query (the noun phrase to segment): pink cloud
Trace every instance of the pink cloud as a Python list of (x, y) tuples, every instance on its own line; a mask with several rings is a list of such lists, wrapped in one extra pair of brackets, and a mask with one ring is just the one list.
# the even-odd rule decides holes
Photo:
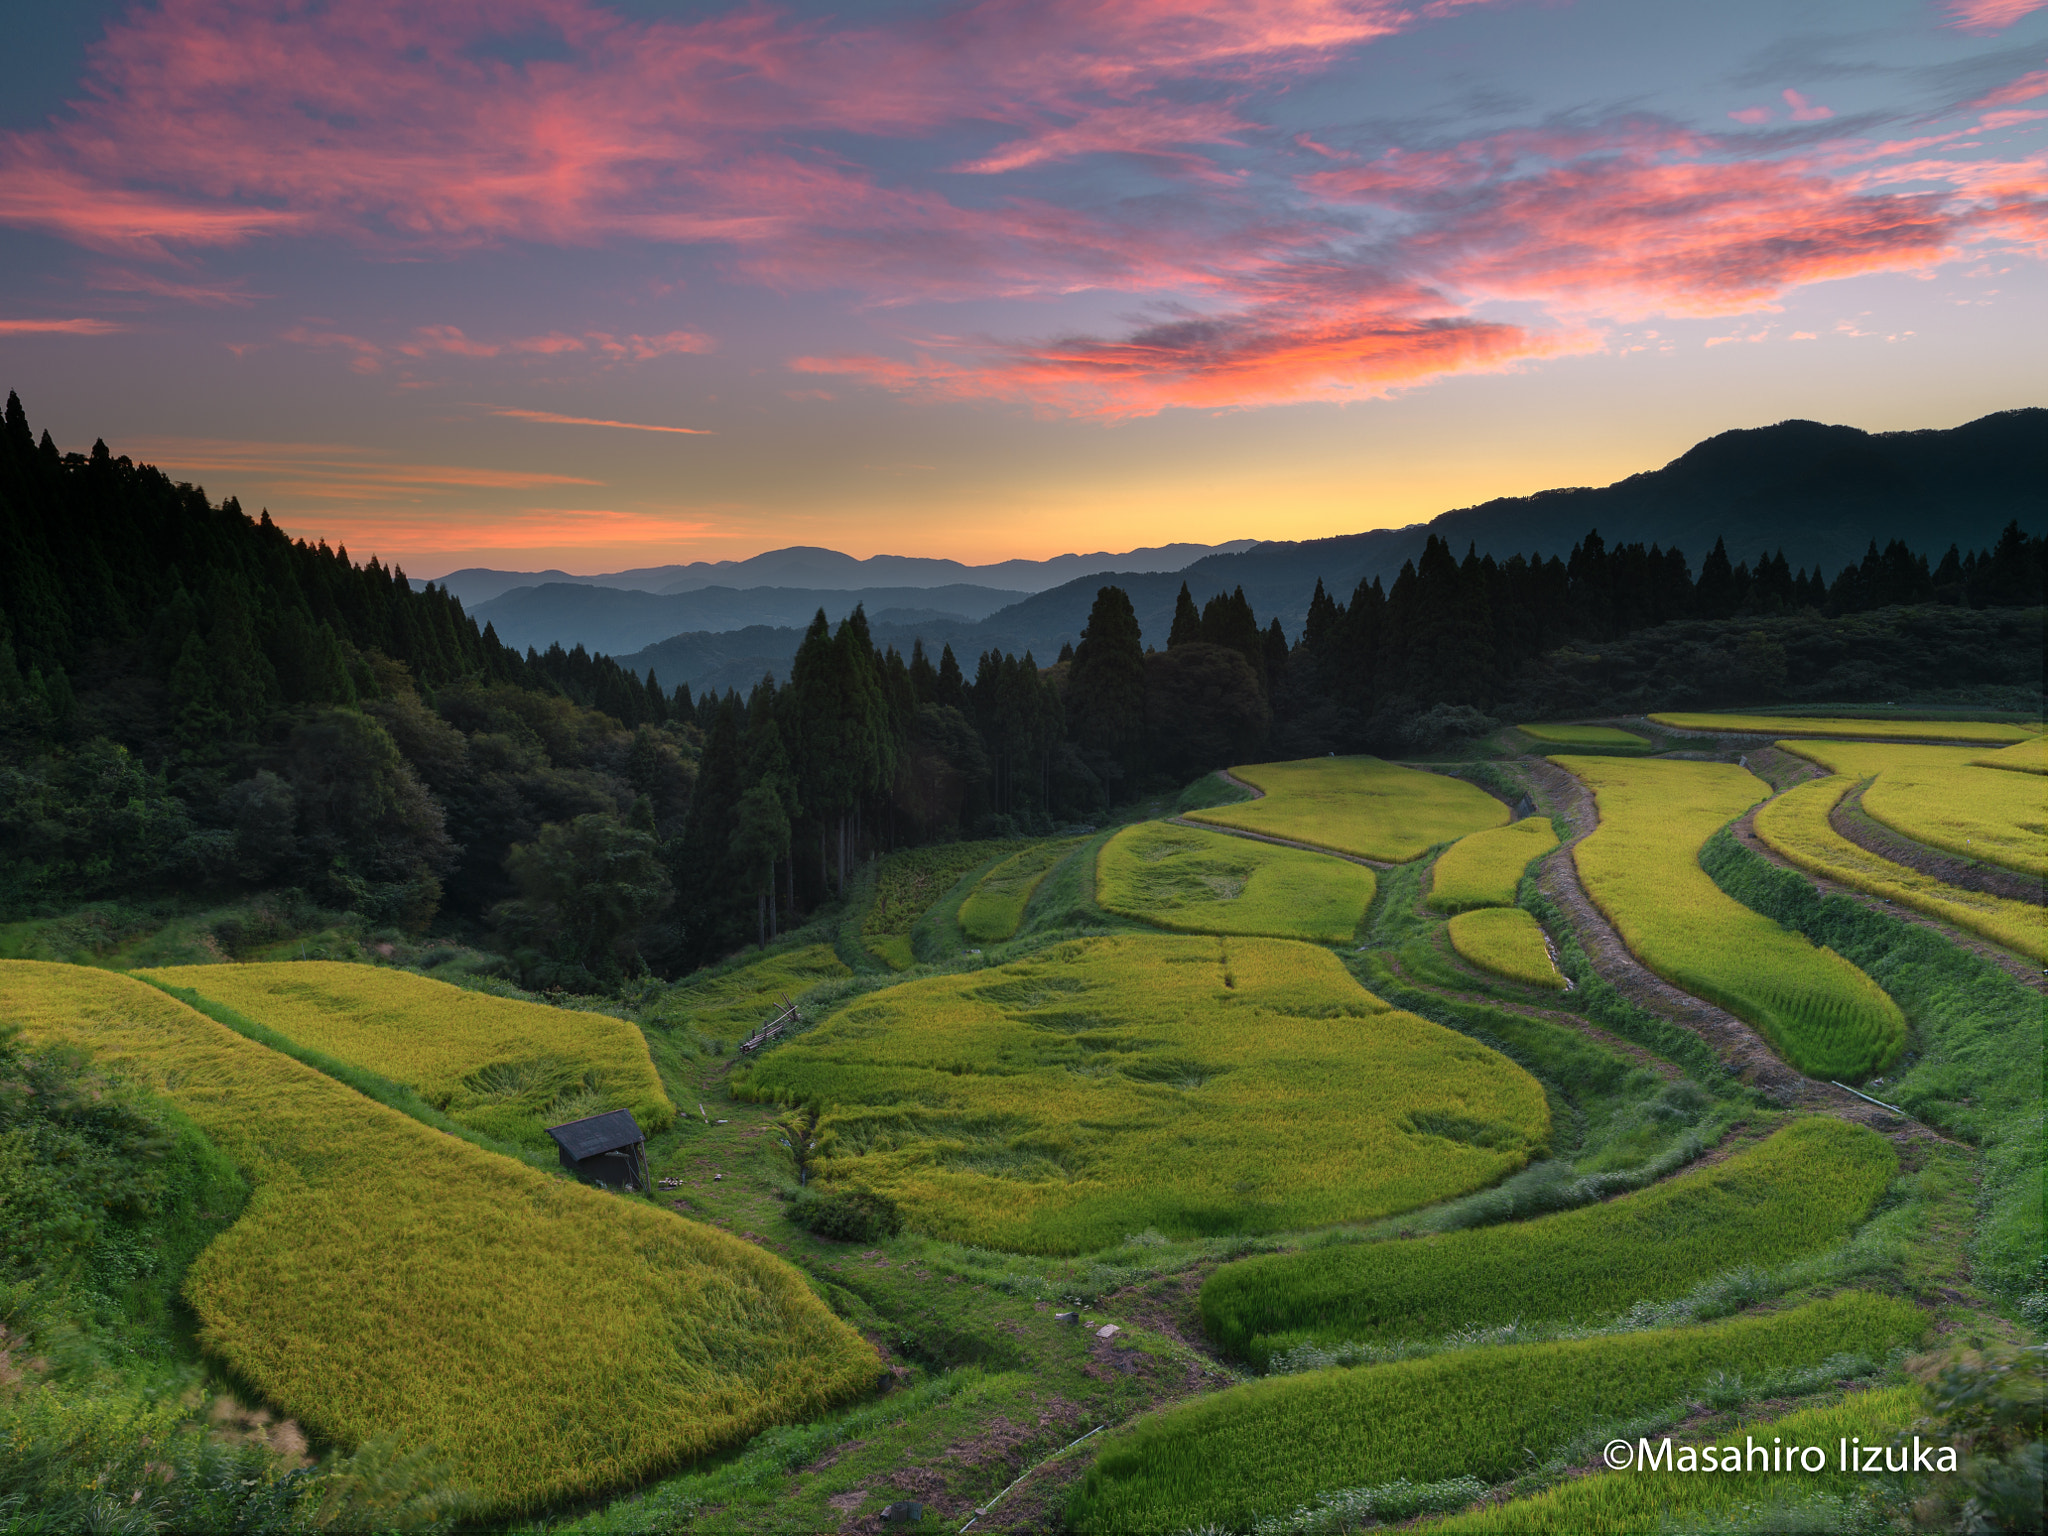
[(1791, 110), (1792, 121), (1799, 122), (1826, 120), (1835, 116), (1831, 108), (1811, 102), (1798, 91), (1788, 88), (1782, 92), (1782, 98)]
[(225, 283), (187, 283), (172, 281), (150, 274), (124, 269), (100, 269), (88, 278), (88, 286), (103, 291), (146, 294), (209, 307), (251, 305), (259, 296), (248, 291), (241, 280)]
[(512, 408), (490, 407), (490, 415), (535, 423), (587, 426), (684, 435), (709, 435), (710, 429), (658, 425), (566, 415), (549, 412)]
[(114, 322), (89, 318), (49, 319), (0, 319), (0, 334), (48, 334), (103, 335), (126, 330), (124, 326)]
[(2032, 71), (1967, 103), (1964, 109), (1985, 109), (2015, 105), (2048, 95), (2048, 69)]
[(2005, 29), (2042, 6), (2047, 0), (1943, 0), (1942, 8), (1947, 13), (1949, 25), (1970, 32), (1992, 32)]
[(1772, 116), (1772, 110), (1764, 106), (1756, 106), (1728, 112), (1728, 116), (1735, 121), (1752, 126), (1768, 122)]

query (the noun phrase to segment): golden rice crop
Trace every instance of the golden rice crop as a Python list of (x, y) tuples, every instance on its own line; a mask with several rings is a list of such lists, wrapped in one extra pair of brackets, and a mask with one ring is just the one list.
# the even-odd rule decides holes
[(1388, 1215), (1478, 1188), (1523, 1165), (1548, 1136), (1549, 1114), (1541, 1086), (1506, 1058), (1464, 1036), (1387, 1006), (1362, 989), (1328, 949), (1274, 940), (1125, 935), (1067, 942), (1004, 967), (914, 981), (855, 999), (812, 1031), (770, 1052), (735, 1083), (739, 1097), (806, 1104), (819, 1111), (819, 1170), (826, 1183), (875, 1189), (894, 1197), (916, 1229), (949, 1239), (1038, 1253), (1096, 1250), (1146, 1228), (1177, 1236), (1293, 1228)]
[[(1854, 1393), (1836, 1404), (1803, 1409), (1775, 1419), (1746, 1422), (1719, 1434), (1672, 1432), (1674, 1464), (1681, 1446), (1733, 1448), (1752, 1470), (1706, 1474), (1696, 1469), (1610, 1472), (1575, 1478), (1541, 1493), (1457, 1515), (1426, 1527), (1431, 1536), (1640, 1536), (1674, 1528), (1701, 1530), (1716, 1516), (1731, 1529), (1740, 1528), (1742, 1516), (1779, 1498), (1793, 1479), (1747, 1457), (1751, 1441), (1773, 1448), (1817, 1447), (1824, 1451), (1822, 1471), (1796, 1473), (1797, 1493), (1857, 1500), (1869, 1491), (1870, 1476), (1843, 1468), (1838, 1449), (1843, 1441), (1889, 1446), (1895, 1433), (1916, 1421), (1923, 1411), (1918, 1389), (1909, 1384)], [(1654, 1455), (1661, 1455), (1662, 1435), (1647, 1436)]]
[(1858, 781), (1844, 774), (1801, 783), (1759, 809), (1755, 819), (1756, 835), (1776, 854), (1810, 873), (1911, 908), (1979, 934), (2038, 961), (2048, 961), (2048, 911), (2043, 906), (1956, 887), (1875, 854), (1842, 837), (1830, 823), (1829, 812)]
[(548, 1146), (541, 1127), (615, 1108), (628, 1108), (645, 1131), (664, 1130), (675, 1117), (639, 1028), (625, 1020), (465, 990), (408, 972), (344, 962), (305, 962), (167, 967), (137, 973), (154, 980), (200, 993), (302, 1045), (408, 1086), (460, 1124), (503, 1139)]
[(1716, 1370), (1749, 1375), (1777, 1373), (1852, 1352), (1878, 1357), (1925, 1334), (1926, 1320), (1910, 1302), (1853, 1290), (1799, 1308), (1698, 1326), (1546, 1343), (1465, 1349), (1386, 1364), (1271, 1377), (1185, 1401), (1112, 1434), (1070, 1498), (1069, 1526), (1086, 1533), (1171, 1532), (1204, 1523), (1242, 1531), (1262, 1517), (1285, 1516), (1327, 1492), (1407, 1481), (1425, 1483), (1472, 1475), (1486, 1484), (1504, 1480), (1603, 1421), (1624, 1420), (1699, 1390)]
[(1879, 744), (1784, 740), (1777, 745), (1821, 764), (1833, 773), (1874, 780), (1862, 796), (1862, 807), (1870, 816), (1907, 837), (1945, 851), (2037, 876), (2048, 877), (2048, 788), (2033, 774), (2002, 772), (1973, 765), (1971, 758), (1982, 755), (1970, 748), (1907, 744)]
[(1200, 1302), (1204, 1328), (1219, 1347), (1261, 1361), (1297, 1345), (1432, 1338), (1518, 1320), (1590, 1322), (1617, 1314), (1637, 1301), (1672, 1299), (1737, 1264), (1769, 1266), (1825, 1250), (1845, 1238), (1867, 1215), (1898, 1170), (1897, 1155), (1885, 1140), (1869, 1129), (1828, 1116), (1800, 1120), (1728, 1158), (1610, 1201), (1524, 1221), (1405, 1240), (1307, 1249), (1240, 1260), (1216, 1271), (1203, 1286)]
[(1457, 954), (1473, 964), (1512, 980), (1539, 987), (1563, 991), (1566, 982), (1552, 959), (1542, 928), (1530, 914), (1518, 907), (1474, 909), (1454, 916), (1447, 925), (1450, 943)]
[(795, 1269), (756, 1247), (643, 1202), (551, 1176), (428, 1128), (212, 1021), (137, 979), (77, 966), (0, 961), (0, 1016), (21, 1022), (32, 1042), (66, 1042), (178, 1105), (258, 1186), (245, 1215), (198, 1257), (184, 1286), (210, 1350), (318, 1437), (352, 1445), (378, 1433), (437, 1448), (491, 1507), (528, 1508), (616, 1486), (823, 1409), (870, 1385), (882, 1371), (874, 1351), (832, 1314)]
[(1566, 746), (1648, 747), (1650, 743), (1646, 737), (1615, 727), (1589, 724), (1547, 723), (1518, 725), (1517, 729), (1539, 741)]
[(978, 943), (1000, 942), (1015, 936), (1030, 900), (1051, 870), (1080, 845), (1081, 838), (1036, 845), (1017, 853), (985, 873), (959, 907), (958, 921), (964, 936)]
[(1098, 855), (1096, 900), (1106, 910), (1177, 931), (1291, 938), (1338, 944), (1352, 937), (1373, 898), (1377, 879), (1370, 868), (1314, 852), (1160, 822), (1130, 825), (1103, 845)]
[(1729, 1010), (1758, 1028), (1793, 1066), (1813, 1076), (1859, 1078), (1891, 1064), (1905, 1046), (1905, 1021), (1896, 1004), (1874, 981), (1841, 957), (1741, 905), (1722, 892), (1699, 866), (1697, 852), (1710, 835), (1769, 794), (1767, 786), (1736, 764), (1601, 757), (1552, 758), (1594, 789), (1600, 820), (1599, 828), (1573, 846), (1575, 864), (1587, 892), (1636, 956), (1671, 983)]
[(2037, 737), (1996, 750), (1977, 754), (1967, 760), (1973, 765), (2036, 774), (2048, 774), (2048, 736)]
[(683, 1029), (706, 1039), (742, 1040), (783, 1008), (783, 998), (799, 999), (811, 988), (854, 974), (829, 945), (816, 944), (762, 956), (737, 966), (695, 974), (669, 987), (649, 1017), (651, 1022), (667, 1029)]
[(917, 920), (964, 876), (1018, 848), (1016, 841), (985, 840), (972, 842), (933, 845), (898, 851), (885, 857), (878, 866), (874, 893), (860, 930), (867, 947), (897, 971), (917, 963), (908, 938)]
[(1408, 862), (1432, 846), (1509, 821), (1508, 807), (1472, 784), (1443, 775), (1406, 768), (1371, 757), (1311, 759), (1231, 768), (1231, 774), (1263, 791), (1265, 798), (1188, 812), (1188, 818), (1298, 841), (1383, 862)]
[(1882, 740), (1903, 738), (1992, 743), (2018, 742), (2038, 734), (2032, 729), (1997, 723), (1945, 720), (1860, 719), (1729, 713), (1662, 712), (1647, 716), (1652, 722), (1678, 729), (1709, 732), (1783, 734), (1790, 732), (1821, 737)]
[(1517, 888), (1528, 863), (1557, 847), (1558, 838), (1548, 817), (1530, 816), (1507, 825), (1468, 834), (1439, 856), (1432, 869), (1428, 907), (1450, 914), (1481, 906), (1513, 906)]

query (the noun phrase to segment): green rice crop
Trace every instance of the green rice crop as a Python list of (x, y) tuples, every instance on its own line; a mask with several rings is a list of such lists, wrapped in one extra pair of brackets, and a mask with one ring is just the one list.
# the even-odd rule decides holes
[(1232, 768), (1233, 775), (1265, 792), (1263, 799), (1188, 812), (1190, 819), (1287, 839), (1383, 862), (1401, 863), (1417, 858), (1430, 847), (1509, 821), (1508, 807), (1472, 784), (1444, 775), (1406, 768), (1371, 757), (1333, 757)]
[(1647, 738), (1616, 727), (1588, 724), (1550, 723), (1546, 724), (1521, 724), (1517, 729), (1539, 741), (1555, 745), (1597, 747), (1647, 747), (1652, 744)]
[(1432, 868), (1428, 907), (1441, 912), (1452, 913), (1483, 906), (1513, 906), (1517, 888), (1527, 865), (1557, 847), (1558, 838), (1549, 817), (1530, 816), (1506, 825), (1468, 834), (1439, 856)]
[(1589, 757), (1552, 758), (1594, 788), (1601, 825), (1572, 848), (1577, 869), (1589, 895), (1636, 956), (1665, 979), (1751, 1022), (1800, 1071), (1822, 1078), (1860, 1078), (1890, 1065), (1905, 1047), (1905, 1020), (1893, 1000), (1856, 966), (1726, 897), (1698, 865), (1697, 851), (1713, 832), (1768, 796), (1767, 786), (1739, 766), (1707, 762)]
[(2037, 904), (1958, 887), (1875, 854), (1843, 837), (1830, 822), (1830, 811), (1858, 781), (1843, 774), (1800, 783), (1759, 809), (1754, 822), (1757, 837), (1776, 854), (1799, 868), (1871, 895), (1890, 900), (1981, 935), (2038, 961), (2048, 961), (2048, 910)]
[(985, 840), (961, 843), (941, 844), (898, 851), (883, 858), (877, 868), (873, 898), (861, 926), (861, 939), (869, 949), (898, 971), (916, 963), (909, 937), (916, 921), (967, 874), (1018, 849), (1016, 841)]
[(1529, 913), (1516, 907), (1476, 909), (1453, 916), (1448, 925), (1448, 937), (1455, 952), (1473, 964), (1519, 983), (1562, 991), (1566, 983), (1552, 958), (1541, 927)]
[(1173, 1531), (1204, 1523), (1241, 1531), (1260, 1518), (1286, 1514), (1330, 1490), (1471, 1476), (1489, 1484), (1505, 1479), (1599, 1424), (1640, 1414), (1700, 1389), (1712, 1373), (1768, 1374), (1854, 1352), (1877, 1357), (1923, 1336), (1927, 1320), (1906, 1300), (1849, 1291), (1804, 1307), (1699, 1326), (1524, 1345), (1472, 1348), (1386, 1364), (1268, 1378), (1183, 1402), (1110, 1437), (1069, 1501), (1068, 1523), (1081, 1532)]
[(1973, 764), (1982, 753), (1967, 747), (1784, 740), (1776, 745), (1819, 763), (1833, 773), (1873, 780), (1862, 796), (1862, 807), (1871, 817), (1907, 837), (1957, 855), (2048, 879), (2048, 789), (2033, 774), (2002, 772)]
[(649, 1023), (665, 1029), (685, 1029), (701, 1038), (740, 1041), (781, 1010), (784, 998), (799, 999), (809, 990), (853, 975), (828, 944), (814, 944), (769, 954), (735, 966), (697, 973), (668, 988), (648, 1016)]
[(2040, 775), (2048, 773), (2048, 736), (2041, 736), (1992, 751), (1978, 753), (1967, 760), (1973, 765)]
[[(1795, 1490), (1800, 1497), (1827, 1496), (1854, 1498), (1869, 1492), (1870, 1476), (1842, 1468), (1838, 1451), (1843, 1440), (1888, 1446), (1894, 1434), (1921, 1418), (1920, 1392), (1909, 1384), (1856, 1392), (1837, 1403), (1798, 1410), (1778, 1418), (1744, 1422), (1723, 1433), (1674, 1433), (1674, 1463), (1681, 1446), (1733, 1448), (1746, 1460), (1751, 1440), (1768, 1447), (1819, 1447), (1826, 1453), (1822, 1471), (1792, 1474), (1756, 1469), (1731, 1473), (1671, 1470), (1606, 1472), (1574, 1479), (1532, 1496), (1454, 1516), (1427, 1527), (1430, 1536), (1649, 1536), (1674, 1527), (1696, 1529), (1714, 1518), (1727, 1519)], [(1648, 1437), (1654, 1454), (1661, 1454), (1662, 1435)]]
[(441, 1134), (225, 1027), (137, 979), (80, 966), (0, 961), (0, 1016), (20, 1022), (29, 1041), (72, 1044), (108, 1070), (175, 1104), (257, 1187), (244, 1216), (197, 1257), (184, 1284), (206, 1347), (317, 1438), (353, 1446), (380, 1434), (441, 1452), (488, 1509), (532, 1508), (617, 1486), (826, 1408), (868, 1387), (883, 1370), (872, 1348), (833, 1315), (796, 1270), (760, 1248), (640, 1201), (594, 1190)]
[(1030, 846), (985, 873), (961, 904), (957, 921), (965, 937), (977, 943), (1001, 942), (1014, 936), (1022, 922), (1024, 911), (1048, 873), (1080, 844), (1080, 838)]
[(1454, 1032), (1387, 1006), (1362, 989), (1328, 949), (1274, 940), (1127, 935), (1065, 942), (1003, 967), (910, 981), (860, 998), (734, 1078), (736, 1097), (806, 1105), (819, 1111), (817, 1169), (823, 1183), (889, 1194), (915, 1229), (950, 1240), (1046, 1254), (1092, 1251), (1149, 1228), (1176, 1237), (1287, 1229), (1394, 1214), (1483, 1187), (1524, 1165), (1549, 1136), (1549, 1110), (1540, 1084), (1501, 1055)]
[(407, 972), (359, 964), (309, 961), (163, 968), (137, 973), (165, 985), (190, 989), (269, 1028), (292, 1042), (408, 1086), (461, 1126), (510, 1142), (549, 1148), (543, 1126), (624, 1107), (648, 1133), (664, 1131), (675, 1117), (639, 1029), (628, 1021), (466, 990)]
[(2039, 735), (2038, 730), (2000, 723), (1948, 720), (1864, 719), (1728, 713), (1662, 712), (1647, 716), (1654, 723), (1678, 729), (1705, 732), (1773, 734), (1793, 733), (1823, 737), (1875, 740), (1944, 740), (1985, 743), (2019, 742)]
[(1826, 1116), (1800, 1120), (1725, 1160), (1607, 1202), (1520, 1222), (1404, 1240), (1314, 1248), (1241, 1260), (1215, 1271), (1200, 1292), (1204, 1330), (1221, 1349), (1262, 1362), (1295, 1346), (1432, 1338), (1515, 1321), (1590, 1322), (1617, 1314), (1637, 1302), (1673, 1299), (1736, 1264), (1768, 1266), (1821, 1251), (1841, 1241), (1864, 1219), (1897, 1172), (1897, 1156), (1887, 1141), (1866, 1128)]
[(1337, 944), (1351, 938), (1374, 896), (1377, 881), (1371, 868), (1318, 853), (1158, 821), (1129, 826), (1103, 845), (1098, 855), (1096, 901), (1105, 910), (1178, 931), (1292, 938)]

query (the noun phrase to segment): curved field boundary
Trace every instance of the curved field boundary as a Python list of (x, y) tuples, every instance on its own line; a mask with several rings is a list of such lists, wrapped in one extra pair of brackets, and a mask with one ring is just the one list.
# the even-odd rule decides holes
[(235, 1010), (297, 1044), (369, 1070), (413, 1089), (460, 1124), (505, 1139), (549, 1146), (540, 1127), (614, 1108), (627, 1108), (644, 1131), (659, 1132), (676, 1118), (639, 1028), (625, 1020), (470, 991), (406, 972), (352, 963), (309, 961), (157, 968), (136, 973), (166, 986), (185, 988)]
[(1293, 939), (1334, 944), (1351, 940), (1375, 895), (1377, 884), (1373, 870), (1350, 861), (1334, 861), (1318, 852), (1233, 837), (1207, 827), (1151, 822), (1128, 826), (1102, 845), (1096, 856), (1096, 902), (1106, 911), (1172, 931)]
[(1388, 864), (1409, 863), (1433, 846), (1509, 820), (1509, 807), (1468, 782), (1367, 757), (1313, 759), (1232, 767), (1230, 777), (1262, 792), (1255, 801), (1188, 812), (1187, 819), (1221, 829), (1237, 829)]
[(1894, 1001), (1858, 968), (1731, 900), (1700, 868), (1697, 855), (1709, 836), (1768, 796), (1767, 786), (1733, 764), (1561, 757), (1552, 760), (1592, 786), (1602, 819), (1599, 829), (1572, 845), (1572, 857), (1588, 892), (1638, 957), (1669, 980), (1746, 1018), (1797, 1068), (1814, 1076), (1859, 1078), (1889, 1065), (1905, 1049), (1906, 1021)]
[(1653, 744), (1648, 738), (1615, 726), (1591, 724), (1553, 723), (1519, 724), (1515, 729), (1537, 741), (1556, 746), (1579, 746), (1633, 748), (1648, 748)]
[(1514, 905), (1516, 890), (1529, 864), (1559, 845), (1556, 833), (1547, 817), (1529, 816), (1504, 826), (1466, 835), (1439, 856), (1432, 867), (1426, 906), (1440, 913), (1454, 913), (1477, 907)]
[[(1373, 859), (1302, 841), (1226, 825), (1193, 819), (1195, 813), (1184, 813), (1166, 819), (1172, 824), (1318, 854), (1360, 865), (1380, 872), (1399, 867), (1396, 862), (1380, 859)], [(1237, 777), (1227, 769), (1217, 771), (1218, 775), (1228, 782), (1248, 791), (1252, 800), (1265, 799), (1265, 791), (1257, 786)]]
[(1968, 760), (1973, 765), (2041, 775), (2048, 774), (2048, 736), (2042, 736), (1998, 750), (1979, 754)]
[(1526, 985), (1558, 991), (1567, 990), (1568, 983), (1558, 969), (1543, 930), (1532, 915), (1517, 906), (1474, 909), (1452, 917), (1447, 926), (1449, 942), (1456, 953), (1471, 964), (1506, 979)]
[(0, 960), (0, 1015), (22, 1022), (31, 1041), (68, 1043), (175, 1104), (248, 1173), (257, 1191), (243, 1217), (199, 1256), (185, 1282), (206, 1346), (319, 1438), (353, 1446), (380, 1433), (439, 1450), (489, 1509), (530, 1509), (618, 1486), (826, 1408), (871, 1385), (884, 1368), (872, 1349), (826, 1308), (795, 1269), (750, 1244), (629, 1199), (592, 1190), (441, 1134), (211, 1020), (136, 978), (66, 965)]
[(959, 906), (956, 920), (965, 938), (976, 943), (1002, 942), (1015, 936), (1031, 900), (1049, 873), (1087, 839), (1074, 838), (1024, 849), (983, 874)]
[(1841, 836), (1830, 816), (1858, 781), (1839, 775), (1803, 783), (1759, 807), (1753, 814), (1754, 835), (1771, 851), (1794, 866), (1870, 895), (1893, 901), (1978, 934), (2039, 962), (2048, 960), (2048, 908), (1978, 891), (1959, 889), (1870, 852)]
[(1998, 723), (1963, 721), (1917, 721), (1680, 712), (1656, 712), (1644, 717), (1652, 723), (1676, 729), (1719, 734), (1750, 734), (1780, 736), (1796, 734), (1857, 740), (1897, 742), (1962, 742), (2000, 744), (2024, 742), (2039, 735), (2039, 730)]
[(2048, 790), (2035, 776), (1987, 769), (1972, 764), (1970, 748), (1937, 746), (1784, 740), (1777, 746), (1813, 760), (1833, 773), (1874, 780), (1862, 794), (1861, 807), (1871, 818), (1905, 837), (1964, 859), (1976, 860), (2039, 879), (2048, 879)]
[(1888, 1142), (1865, 1127), (1817, 1115), (1801, 1120), (1727, 1158), (1600, 1204), (1505, 1225), (1469, 1229), (1420, 1239), (1310, 1249), (1243, 1260), (1219, 1268), (1202, 1287), (1200, 1306), (1205, 1329), (1220, 1348), (1261, 1362), (1300, 1343), (1330, 1344), (1430, 1338), (1517, 1320), (1587, 1322), (1619, 1313), (1637, 1301), (1673, 1299), (1738, 1263), (1767, 1267), (1822, 1251), (1850, 1235), (1897, 1173), (1898, 1157)]
[(1325, 1492), (1405, 1480), (1421, 1484), (1470, 1475), (1488, 1484), (1512, 1476), (1602, 1422), (1632, 1417), (1698, 1391), (1715, 1370), (1767, 1376), (1853, 1352), (1876, 1358), (1924, 1336), (1928, 1321), (1910, 1302), (1854, 1290), (1798, 1308), (1699, 1326), (1548, 1343), (1465, 1349), (1394, 1363), (1273, 1377), (1202, 1397), (1148, 1417), (1110, 1438), (1070, 1500), (1068, 1520), (1080, 1532), (1176, 1531), (1207, 1523), (1236, 1531), (1308, 1504)]

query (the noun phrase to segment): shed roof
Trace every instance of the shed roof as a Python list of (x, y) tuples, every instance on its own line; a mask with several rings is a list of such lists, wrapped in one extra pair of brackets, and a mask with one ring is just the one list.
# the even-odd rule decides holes
[(645, 1140), (644, 1135), (628, 1110), (619, 1109), (548, 1128), (548, 1133), (569, 1156), (578, 1160), (614, 1151)]

